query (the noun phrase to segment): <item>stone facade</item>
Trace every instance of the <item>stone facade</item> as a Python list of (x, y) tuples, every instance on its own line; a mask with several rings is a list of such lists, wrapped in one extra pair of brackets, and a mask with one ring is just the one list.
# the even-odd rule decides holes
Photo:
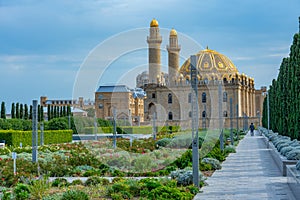
[(126, 85), (116, 85), (112, 86), (100, 86), (98, 90), (95, 93), (95, 97), (96, 117), (104, 119), (113, 119), (114, 108), (116, 113), (116, 118), (122, 120), (122, 119), (127, 120), (131, 123), (132, 122), (144, 122), (144, 96), (140, 94), (144, 91), (137, 91), (141, 93), (136, 93), (138, 92), (130, 89)]
[(44, 107), (47, 107), (48, 105), (53, 106), (59, 106), (57, 107), (66, 106), (70, 106), (76, 108), (85, 109), (94, 108), (95, 103), (89, 99), (88, 100), (84, 100), (83, 97), (79, 97), (78, 100), (74, 99), (47, 99), (49, 98), (45, 96), (41, 96), (40, 99), (40, 105)]
[[(246, 128), (252, 122), (256, 125), (260, 124), (260, 118), (262, 111), (262, 104), (264, 97), (264, 88), (257, 90), (254, 87), (254, 79), (244, 74), (240, 74), (232, 62), (225, 56), (213, 50), (207, 48), (196, 53), (197, 67), (199, 122), (199, 127), (208, 128), (219, 128), (220, 120), (225, 127), (230, 128), (230, 119), (232, 118), (233, 127)], [(187, 128), (191, 127), (191, 101), (190, 58), (179, 68), (179, 55), (180, 47), (178, 44), (177, 32), (172, 28), (169, 39), (169, 45), (167, 46), (169, 66), (169, 77), (167, 81), (163, 82), (158, 78), (156, 82), (152, 80), (155, 77), (159, 77), (160, 69), (156, 68), (161, 66), (160, 61), (160, 40), (159, 45), (151, 43), (149, 39), (153, 37), (153, 19), (150, 25), (150, 35), (147, 39), (149, 46), (149, 80), (148, 84), (144, 84), (143, 88), (147, 94), (144, 105), (145, 120), (151, 120), (155, 111), (157, 122), (161, 124), (176, 125)], [(155, 31), (159, 33), (158, 23), (155, 19)], [(219, 112), (219, 101), (221, 101), (222, 108)], [(221, 94), (219, 94), (219, 87), (221, 87)], [(232, 101), (231, 108), (230, 110), (230, 101)]]

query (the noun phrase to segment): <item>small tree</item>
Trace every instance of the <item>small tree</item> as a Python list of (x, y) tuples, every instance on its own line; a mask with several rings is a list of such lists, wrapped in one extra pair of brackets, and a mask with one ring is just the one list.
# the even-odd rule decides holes
[(51, 108), (49, 104), (47, 107), (47, 111), (48, 121), (51, 120)]
[(63, 117), (67, 116), (66, 106), (63, 106)]
[(15, 118), (16, 117), (15, 114), (16, 114), (15, 111), (15, 103), (12, 103), (11, 112), (11, 118)]
[(44, 121), (44, 111), (43, 106), (40, 106), (40, 121)]
[(67, 116), (71, 116), (72, 115), (71, 110), (71, 108), (69, 104), (67, 107)]
[(16, 103), (16, 118), (19, 119), (20, 117), (19, 103)]
[(33, 106), (31, 104), (30, 106), (29, 118), (31, 121), (33, 114)]
[(20, 114), (19, 118), (22, 119), (23, 119), (24, 114), (23, 109), (23, 104), (20, 104)]
[(27, 120), (29, 116), (28, 115), (28, 106), (26, 103), (24, 106), (24, 119)]
[(42, 121), (41, 120), (40, 111), (40, 105), (38, 105), (38, 113), (37, 111), (38, 118), (38, 122)]
[(5, 104), (3, 101), (1, 104), (1, 117), (2, 119), (6, 119), (6, 111)]

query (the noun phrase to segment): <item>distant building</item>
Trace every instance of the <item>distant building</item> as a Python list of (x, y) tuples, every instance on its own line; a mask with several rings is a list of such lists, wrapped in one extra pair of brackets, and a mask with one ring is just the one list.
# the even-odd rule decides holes
[(47, 107), (48, 105), (53, 106), (59, 106), (57, 107), (66, 106), (70, 106), (76, 108), (85, 109), (94, 108), (95, 102), (89, 99), (87, 100), (82, 99), (84, 98), (80, 96), (78, 100), (74, 99), (47, 99), (49, 98), (45, 96), (41, 96), (40, 99), (40, 105), (44, 107)]
[(144, 122), (144, 103), (145, 93), (141, 88), (134, 89), (130, 89), (124, 85), (113, 85), (111, 86), (100, 86), (95, 93), (95, 103), (96, 117), (104, 119), (112, 119), (114, 110), (115, 110), (117, 119), (124, 119), (130, 122)]

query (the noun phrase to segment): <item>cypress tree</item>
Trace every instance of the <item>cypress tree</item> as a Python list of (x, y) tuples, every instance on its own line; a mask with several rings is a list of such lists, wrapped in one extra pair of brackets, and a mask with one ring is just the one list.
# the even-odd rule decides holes
[(24, 119), (27, 120), (28, 120), (29, 116), (28, 115), (28, 106), (26, 103), (24, 106)]
[(15, 118), (16, 117), (15, 114), (15, 103), (12, 103), (11, 110), (11, 118)]
[[(279, 132), (279, 134), (290, 136), (293, 139), (300, 139), (300, 73), (300, 33), (296, 33), (293, 38), (293, 43), (290, 48), (290, 53), (288, 58), (284, 58), (281, 64), (280, 69), (277, 80), (273, 80), (269, 90), (270, 106), (270, 128), (274, 130)], [(263, 105), (263, 126), (267, 126), (266, 122), (267, 118), (266, 114), (267, 104), (265, 103), (266, 98)]]
[(71, 108), (69, 104), (67, 107), (67, 116), (71, 116), (72, 115), (71, 110)]
[(44, 121), (44, 111), (43, 106), (40, 106), (40, 120), (43, 121)]
[(66, 117), (67, 116), (66, 107), (67, 106), (63, 106), (63, 116)]
[(24, 116), (23, 109), (23, 104), (20, 104), (20, 113), (19, 118), (22, 119), (23, 119), (23, 114)]
[(1, 104), (1, 117), (2, 119), (6, 119), (6, 111), (5, 104), (3, 101)]
[(53, 114), (54, 118), (57, 118), (57, 107), (55, 105), (53, 109)]
[(51, 108), (49, 104), (47, 107), (47, 111), (48, 121), (51, 120)]
[(31, 104), (30, 106), (29, 119), (32, 120), (33, 112), (33, 106)]
[(38, 113), (37, 111), (38, 117), (38, 122), (42, 121), (41, 120), (41, 107), (42, 106), (38, 105)]
[(19, 104), (20, 103), (16, 103), (16, 118), (19, 119), (20, 117)]
[(52, 104), (51, 106), (51, 119), (55, 118), (54, 112), (54, 108)]
[(60, 113), (59, 110), (60, 110), (58, 105), (56, 108), (57, 119), (58, 118), (60, 117)]
[(60, 117), (63, 117), (63, 106), (60, 106)]

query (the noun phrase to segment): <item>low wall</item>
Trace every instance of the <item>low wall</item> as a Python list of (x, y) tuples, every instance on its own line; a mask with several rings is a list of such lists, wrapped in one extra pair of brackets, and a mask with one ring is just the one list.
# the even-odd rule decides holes
[(300, 171), (295, 169), (297, 168), (293, 165), (289, 165), (288, 167), (287, 165), (287, 176), (288, 184), (295, 197), (300, 197)]
[(270, 150), (273, 159), (279, 168), (282, 173), (283, 176), (286, 176), (287, 174), (287, 166), (290, 165), (296, 165), (297, 161), (298, 160), (289, 160), (285, 157), (280, 154), (277, 150), (275, 146), (274, 146), (272, 142), (268, 142), (269, 146), (268, 147), (271, 151)]

